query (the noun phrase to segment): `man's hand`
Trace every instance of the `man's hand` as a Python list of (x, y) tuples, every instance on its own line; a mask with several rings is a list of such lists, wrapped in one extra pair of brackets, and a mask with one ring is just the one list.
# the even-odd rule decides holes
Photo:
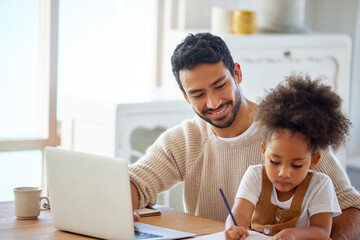
[(139, 222), (140, 220), (140, 216), (134, 209), (133, 214), (133, 218), (134, 222)]
[(356, 208), (350, 208), (343, 210), (341, 215), (334, 218), (333, 217), (333, 222), (331, 235), (331, 239), (336, 240), (355, 240), (359, 236), (360, 228), (360, 210)]
[(139, 198), (138, 191), (135, 185), (131, 182), (130, 185), (131, 183), (131, 193), (132, 201), (133, 217), (134, 221), (136, 222), (140, 221), (140, 217), (137, 212), (136, 214), (135, 208), (136, 209), (138, 207), (139, 203)]

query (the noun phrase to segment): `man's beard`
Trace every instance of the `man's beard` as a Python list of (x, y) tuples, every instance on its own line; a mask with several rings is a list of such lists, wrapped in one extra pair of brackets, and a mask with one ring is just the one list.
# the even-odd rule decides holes
[[(237, 89), (235, 99), (235, 103), (231, 112), (232, 115), (230, 119), (225, 122), (222, 123), (221, 121), (227, 117), (228, 116), (225, 116), (222, 118), (215, 120), (210, 120), (212, 119), (206, 117), (206, 113), (209, 111), (215, 110), (213, 109), (207, 109), (202, 111), (201, 114), (193, 108), (196, 114), (201, 118), (212, 125), (218, 128), (226, 128), (232, 125), (236, 117), (241, 105), (241, 98), (240, 91), (241, 90)], [(219, 109), (225, 106), (225, 105), (229, 105), (233, 102), (231, 101), (229, 101), (229, 102), (221, 104), (218, 108)], [(218, 122), (219, 122), (220, 120), (220, 123), (215, 123)]]

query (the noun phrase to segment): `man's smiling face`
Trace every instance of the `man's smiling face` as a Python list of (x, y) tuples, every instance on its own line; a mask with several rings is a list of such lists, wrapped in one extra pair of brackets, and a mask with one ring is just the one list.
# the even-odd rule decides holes
[(201, 64), (190, 70), (180, 70), (179, 77), (185, 92), (184, 94), (185, 98), (192, 106), (197, 115), (217, 128), (227, 128), (233, 123), (237, 113), (238, 113), (241, 103), (241, 97), (240, 90), (235, 80), (223, 62), (213, 63), (214, 64), (205, 63)]

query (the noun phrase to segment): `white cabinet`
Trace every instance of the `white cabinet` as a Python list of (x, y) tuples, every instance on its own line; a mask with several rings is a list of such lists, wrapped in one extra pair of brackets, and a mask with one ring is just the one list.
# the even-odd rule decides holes
[(190, 105), (185, 100), (179, 101), (152, 102), (142, 103), (106, 103), (96, 102), (72, 96), (67, 98), (65, 102), (64, 113), (64, 118), (62, 123), (61, 140), (61, 146), (68, 149), (107, 156), (114, 156), (126, 159), (131, 163), (135, 162), (138, 158), (142, 156), (146, 150), (162, 132), (186, 119), (193, 118), (195, 114)]
[(154, 142), (159, 135), (167, 129), (179, 123), (183, 120), (193, 118), (195, 114), (190, 105), (184, 100), (180, 101), (152, 102), (145, 103), (117, 104), (116, 117), (115, 147), (115, 156), (128, 159), (131, 164), (143, 155), (147, 148), (149, 146)]

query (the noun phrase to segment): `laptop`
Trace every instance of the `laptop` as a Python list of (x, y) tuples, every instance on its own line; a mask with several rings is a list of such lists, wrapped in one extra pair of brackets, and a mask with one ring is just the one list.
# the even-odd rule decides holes
[(52, 219), (52, 223), (55, 228), (62, 230), (98, 238), (111, 239), (122, 239), (126, 240), (139, 239), (175, 239), (191, 237), (195, 236), (195, 234), (139, 223), (134, 224), (133, 219), (130, 184), (127, 161), (123, 159), (107, 157), (73, 151), (50, 147), (45, 147), (45, 160), (48, 182), (48, 186)]

